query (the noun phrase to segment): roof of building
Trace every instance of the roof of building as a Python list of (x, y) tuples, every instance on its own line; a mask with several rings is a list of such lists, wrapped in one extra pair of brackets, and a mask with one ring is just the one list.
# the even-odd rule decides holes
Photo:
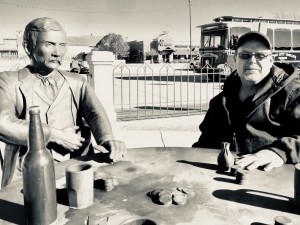
[[(188, 48), (177, 48), (173, 54), (176, 55), (189, 55), (190, 53), (190, 49)], [(193, 51), (192, 52), (191, 51), (192, 55), (197, 55), (197, 53)]]
[(17, 47), (5, 47), (4, 45), (4, 47), (0, 45), (0, 51), (5, 52), (13, 51), (17, 51)]
[(2, 44), (0, 41), (0, 51), (4, 51), (2, 52), (9, 51), (17, 51), (17, 47), (16, 38), (4, 38)]
[(102, 36), (95, 36), (89, 35), (91, 36), (68, 36), (67, 39), (67, 45), (72, 46), (84, 46), (95, 47), (98, 42), (104, 37)]

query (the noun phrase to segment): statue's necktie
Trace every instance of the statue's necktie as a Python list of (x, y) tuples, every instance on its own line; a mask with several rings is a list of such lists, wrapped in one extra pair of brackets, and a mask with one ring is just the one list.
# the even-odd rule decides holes
[(54, 100), (56, 97), (58, 92), (58, 88), (56, 80), (51, 76), (50, 77), (42, 78), (42, 83), (41, 87), (43, 91), (50, 100), (54, 101)]

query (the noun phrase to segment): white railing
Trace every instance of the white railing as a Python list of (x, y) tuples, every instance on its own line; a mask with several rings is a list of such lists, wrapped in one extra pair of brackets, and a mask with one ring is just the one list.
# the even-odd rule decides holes
[(231, 72), (230, 66), (226, 64), (221, 68), (212, 68), (208, 63), (200, 70), (190, 69), (190, 64), (146, 64), (127, 64), (121, 63), (113, 68), (113, 81), (114, 105), (117, 112), (118, 119), (128, 120), (133, 119), (151, 118), (177, 116), (204, 113), (207, 111), (209, 101), (222, 90), (223, 83), (226, 78)]

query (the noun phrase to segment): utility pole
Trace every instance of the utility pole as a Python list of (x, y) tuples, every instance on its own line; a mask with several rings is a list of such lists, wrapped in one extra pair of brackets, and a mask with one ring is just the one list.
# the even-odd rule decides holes
[(17, 53), (17, 58), (19, 58), (19, 52), (18, 39), (19, 36), (22, 31), (20, 30), (15, 31), (17, 32), (16, 39)]
[(192, 42), (191, 35), (192, 37), (191, 24), (191, 0), (188, 0), (189, 4), (189, 19), (190, 33), (190, 63), (192, 60)]

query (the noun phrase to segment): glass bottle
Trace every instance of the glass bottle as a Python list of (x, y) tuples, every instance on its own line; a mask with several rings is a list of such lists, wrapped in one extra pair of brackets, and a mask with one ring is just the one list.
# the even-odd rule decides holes
[(56, 224), (57, 216), (57, 206), (56, 187), (55, 178), (54, 161), (50, 152), (46, 149), (43, 131), (40, 118), (40, 110), (38, 106), (34, 106), (29, 108), (30, 119), (29, 123), (28, 146), (28, 150), (24, 157), (22, 165), (23, 181), (23, 190), (24, 200), (25, 216), (27, 225), (43, 225)]

